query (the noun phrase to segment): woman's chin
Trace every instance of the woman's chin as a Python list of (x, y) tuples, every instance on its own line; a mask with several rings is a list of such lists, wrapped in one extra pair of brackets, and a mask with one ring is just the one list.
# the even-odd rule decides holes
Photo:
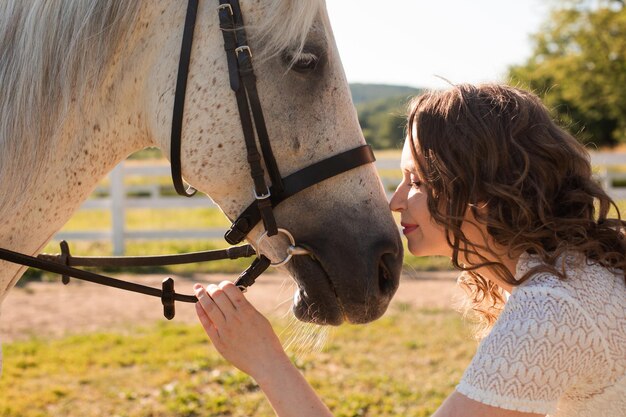
[(428, 243), (420, 242), (418, 243), (409, 241), (407, 245), (408, 250), (412, 255), (417, 257), (438, 256), (442, 256), (446, 257), (451, 258), (451, 254), (452, 250), (450, 249), (449, 254), (439, 246), (439, 250), (433, 245), (429, 245)]
[(409, 241), (407, 246), (409, 251), (412, 255), (417, 257), (434, 256), (438, 256), (438, 254), (433, 252), (431, 247), (430, 248), (422, 242), (418, 243), (413, 243)]
[(428, 256), (423, 246), (419, 244), (413, 243), (409, 240), (408, 244), (407, 246), (410, 253), (414, 256), (422, 257), (423, 256)]

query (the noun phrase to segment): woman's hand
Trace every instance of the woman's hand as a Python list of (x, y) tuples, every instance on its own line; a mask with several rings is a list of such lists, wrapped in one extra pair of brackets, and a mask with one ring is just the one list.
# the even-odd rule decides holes
[(196, 305), (196, 312), (206, 332), (221, 355), (239, 369), (256, 379), (270, 373), (274, 369), (285, 365), (289, 360), (282, 347), (268, 320), (251, 305), (240, 290), (231, 281), (223, 281), (219, 285), (209, 284), (206, 289), (200, 284), (194, 284), (195, 293), (199, 301)]
[(301, 374), (292, 364), (283, 349), (268, 320), (257, 311), (245, 298), (242, 292), (231, 282), (225, 281), (217, 285), (210, 285), (205, 289), (199, 284), (194, 285), (195, 293), (199, 301), (196, 305), (196, 311), (205, 330), (220, 354), (235, 366), (255, 379), (268, 398), (278, 416), (283, 417), (332, 417), (332, 415)]

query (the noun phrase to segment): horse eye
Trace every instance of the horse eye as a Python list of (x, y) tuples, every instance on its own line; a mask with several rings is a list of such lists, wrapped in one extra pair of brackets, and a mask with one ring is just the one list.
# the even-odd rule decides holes
[(310, 52), (303, 52), (291, 62), (291, 69), (297, 72), (302, 73), (306, 73), (314, 71), (318, 65), (319, 59), (318, 55)]

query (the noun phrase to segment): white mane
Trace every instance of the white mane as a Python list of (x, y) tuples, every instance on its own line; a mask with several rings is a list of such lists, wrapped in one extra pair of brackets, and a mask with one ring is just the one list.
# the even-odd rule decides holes
[(127, 28), (131, 27), (138, 8), (136, 1), (116, 0), (107, 1), (97, 0), (43, 1), (27, 0), (9, 0), (0, 2), (0, 84), (2, 92), (0, 99), (0, 189), (2, 193), (1, 209), (24, 185), (15, 183), (18, 178), (26, 179), (26, 175), (18, 175), (19, 171), (36, 169), (37, 162), (46, 159), (47, 149), (53, 145), (49, 140), (72, 97), (77, 98), (90, 82), (94, 85), (101, 80), (109, 59)]
[[(50, 140), (71, 101), (80, 99), (87, 88), (92, 88), (100, 83), (109, 61), (118, 44), (132, 28), (140, 6), (140, 1), (116, 0), (69, 0), (61, 1), (5, 0), (0, 3), (0, 126), (0, 213), (26, 185), (15, 183), (16, 179), (27, 177), (18, 173), (27, 167), (32, 174), (28, 180), (36, 178), (37, 161), (44, 160), (52, 144)], [(324, 4), (324, 0), (263, 0), (267, 11), (260, 23), (251, 27), (252, 35), (260, 37), (264, 54), (273, 55), (287, 48), (301, 49), (309, 31)]]
[(253, 36), (258, 37), (258, 42), (263, 46), (264, 50), (259, 52), (265, 56), (271, 56), (285, 50), (290, 49), (297, 55), (302, 49), (311, 28), (325, 6), (325, 0), (265, 0), (266, 10), (263, 21), (256, 25), (250, 27), (250, 31)]

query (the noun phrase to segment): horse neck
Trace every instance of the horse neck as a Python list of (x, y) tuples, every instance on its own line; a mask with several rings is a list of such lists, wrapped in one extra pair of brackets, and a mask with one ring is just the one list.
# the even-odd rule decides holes
[[(0, 214), (0, 247), (30, 255), (38, 254), (47, 243), (88, 197), (102, 178), (131, 153), (152, 144), (146, 132), (143, 112), (139, 103), (142, 96), (137, 80), (144, 68), (140, 65), (132, 66), (135, 59), (123, 55), (133, 49), (133, 45), (127, 42), (116, 56), (102, 85), (94, 87), (89, 94), (73, 103), (51, 141), (50, 152), (45, 160), (36, 161), (37, 169), (24, 169), (23, 174), (28, 178), (27, 185), (11, 204), (2, 205), (6, 208)], [(26, 268), (11, 263), (0, 261), (0, 306), (7, 293), (15, 284)], [(139, 42), (138, 35), (130, 37)]]
[[(62, 141), (63, 145), (56, 147), (55, 152), (45, 160), (39, 170), (45, 174), (30, 183), (16, 203), (5, 213), (0, 213), (0, 241), (4, 248), (31, 255), (39, 253), (56, 232), (60, 229), (87, 198), (99, 182), (114, 166), (131, 152), (141, 147), (127, 140), (127, 132), (110, 127), (112, 121), (95, 111), (90, 118), (79, 123), (67, 123), (62, 134), (69, 141)], [(0, 262), (0, 302), (6, 293), (14, 285), (25, 269), (15, 265)], [(24, 175), (30, 174), (26, 168)]]

